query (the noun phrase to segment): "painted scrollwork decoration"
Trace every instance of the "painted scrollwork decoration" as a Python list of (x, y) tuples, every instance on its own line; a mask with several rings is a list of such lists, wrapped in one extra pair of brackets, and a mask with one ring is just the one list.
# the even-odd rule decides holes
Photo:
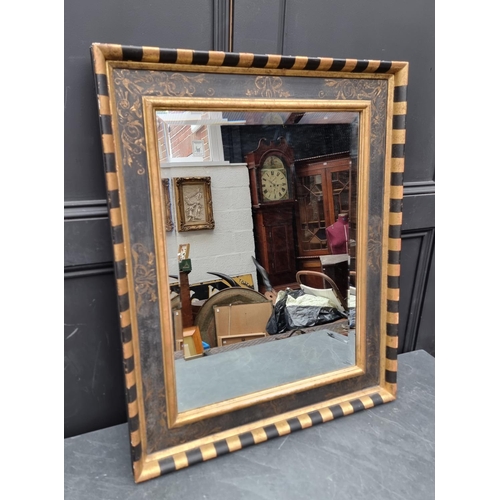
[(136, 243), (132, 247), (133, 266), (135, 285), (135, 291), (137, 295), (137, 313), (141, 313), (145, 302), (156, 302), (158, 298), (156, 292), (156, 287), (157, 283), (155, 263), (155, 257), (153, 252), (149, 252), (144, 245), (140, 243)]
[(277, 98), (290, 97), (290, 92), (283, 89), (283, 82), (282, 78), (274, 76), (259, 76), (255, 78), (255, 89), (249, 89), (245, 92), (247, 96), (255, 96), (267, 98)]

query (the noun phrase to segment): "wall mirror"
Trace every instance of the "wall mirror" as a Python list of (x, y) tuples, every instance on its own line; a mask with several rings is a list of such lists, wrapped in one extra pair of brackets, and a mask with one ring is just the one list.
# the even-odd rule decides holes
[(144, 481), (269, 439), (394, 400), (396, 395), (399, 265), (408, 63), (399, 62), (208, 52), (95, 43), (91, 49), (98, 104), (113, 245), (123, 351), (132, 460), (135, 482)]

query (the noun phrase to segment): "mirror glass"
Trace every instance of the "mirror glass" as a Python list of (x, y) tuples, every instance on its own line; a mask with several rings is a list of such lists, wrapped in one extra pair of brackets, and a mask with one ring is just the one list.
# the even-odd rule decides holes
[(357, 167), (359, 136), (359, 113), (347, 111), (276, 112), (272, 111), (190, 111), (156, 110), (157, 151), (163, 185), (168, 266), (170, 279), (178, 410), (182, 412), (352, 366), (356, 363), (356, 269)]

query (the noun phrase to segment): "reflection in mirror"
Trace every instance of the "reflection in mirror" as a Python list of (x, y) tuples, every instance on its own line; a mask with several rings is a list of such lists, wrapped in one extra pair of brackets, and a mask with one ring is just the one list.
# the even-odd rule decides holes
[(171, 288), (178, 409), (182, 412), (355, 365), (357, 175), (359, 112), (285, 112), (156, 110), (158, 155), (163, 183), (166, 224), (167, 253)]

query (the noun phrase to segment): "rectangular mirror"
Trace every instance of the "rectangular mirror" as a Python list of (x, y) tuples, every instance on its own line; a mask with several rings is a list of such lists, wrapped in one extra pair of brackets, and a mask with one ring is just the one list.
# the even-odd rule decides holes
[(408, 63), (398, 62), (244, 54), (93, 44), (92, 53), (99, 110), (120, 313), (134, 479), (137, 483), (274, 437), (394, 400), (396, 394), (400, 235), (402, 218), (402, 187)]

